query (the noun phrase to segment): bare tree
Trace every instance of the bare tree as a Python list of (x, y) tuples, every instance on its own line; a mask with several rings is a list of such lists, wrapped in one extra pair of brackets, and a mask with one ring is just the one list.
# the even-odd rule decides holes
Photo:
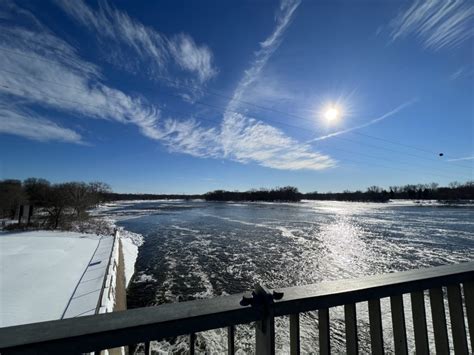
[(27, 178), (23, 183), (23, 188), (27, 196), (29, 203), (35, 206), (42, 207), (46, 200), (51, 188), (50, 182), (44, 179), (38, 178)]
[(21, 181), (17, 180), (4, 180), (0, 182), (0, 213), (2, 217), (13, 218), (17, 209), (26, 199), (25, 195), (23, 191)]
[(45, 208), (48, 214), (48, 220), (50, 225), (53, 229), (57, 229), (63, 218), (65, 210), (68, 208), (69, 202), (67, 196), (67, 191), (66, 184), (56, 184), (51, 187), (48, 194), (47, 198), (45, 202)]
[(463, 185), (460, 182), (456, 181), (452, 182), (450, 182), (448, 186), (452, 189), (455, 189)]
[(367, 192), (370, 193), (381, 193), (382, 191), (383, 190), (379, 187), (374, 185), (375, 186), (371, 186), (367, 188)]

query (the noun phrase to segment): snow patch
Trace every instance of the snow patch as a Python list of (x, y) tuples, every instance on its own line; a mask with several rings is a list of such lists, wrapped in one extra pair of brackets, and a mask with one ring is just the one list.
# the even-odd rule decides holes
[(137, 278), (133, 281), (136, 283), (152, 282), (156, 282), (157, 281), (152, 275), (148, 275), (144, 273), (140, 273)]
[(143, 243), (143, 236), (139, 234), (131, 232), (119, 227), (118, 230), (118, 234), (122, 243), (122, 248), (124, 259), (124, 264), (126, 284), (127, 288), (131, 280), (135, 271), (135, 265), (138, 255), (138, 249)]

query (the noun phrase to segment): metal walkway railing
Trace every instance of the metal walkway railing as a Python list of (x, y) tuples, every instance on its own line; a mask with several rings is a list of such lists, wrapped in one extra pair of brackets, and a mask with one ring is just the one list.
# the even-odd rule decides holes
[[(356, 279), (321, 283), (313, 285), (286, 288), (275, 292), (258, 285), (251, 295), (236, 295), (135, 309), (112, 313), (10, 327), (0, 329), (0, 354), (27, 354), (31, 353), (68, 354), (98, 351), (130, 344), (145, 343), (147, 353), (150, 349), (149, 341), (189, 334), (190, 352), (194, 352), (195, 333), (223, 327), (228, 327), (228, 352), (233, 355), (235, 347), (234, 338), (235, 325), (256, 322), (256, 342), (255, 353), (260, 354), (275, 354), (275, 317), (290, 315), (290, 348), (292, 354), (300, 354), (300, 327), (299, 316), (300, 312), (318, 311), (319, 325), (319, 352), (326, 355), (331, 352), (329, 308), (344, 305), (345, 315), (346, 350), (348, 354), (358, 354), (358, 334), (356, 304), (368, 301), (371, 353), (384, 354), (384, 341), (382, 327), (380, 298), (390, 297), (395, 354), (406, 354), (414, 351), (418, 354), (429, 354), (425, 302), (425, 292), (429, 299), (436, 352), (444, 355), (453, 350), (457, 354), (467, 354), (474, 349), (474, 262), (465, 263)], [(410, 294), (415, 343), (415, 349), (408, 349), (403, 294)], [(450, 326), (447, 325), (444, 296), (446, 292)], [(452, 349), (449, 350), (448, 329), (452, 338)]]

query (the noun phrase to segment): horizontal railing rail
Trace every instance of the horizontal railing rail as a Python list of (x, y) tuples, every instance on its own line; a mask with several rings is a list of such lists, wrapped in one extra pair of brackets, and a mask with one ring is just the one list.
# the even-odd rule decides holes
[[(274, 350), (274, 317), (290, 315), (290, 343), (292, 353), (299, 354), (299, 313), (319, 310), (319, 344), (321, 353), (328, 353), (330, 349), (328, 308), (339, 306), (345, 306), (347, 353), (357, 353), (357, 334), (355, 304), (369, 301), (369, 311), (372, 353), (383, 353), (380, 307), (380, 298), (390, 297), (396, 353), (407, 353), (405, 322), (403, 316), (403, 303), (402, 294), (411, 294), (417, 354), (428, 350), (423, 290), (430, 290), (431, 307), (438, 315), (441, 305), (444, 317), (443, 293), (439, 304), (439, 290), (443, 287), (448, 287), (448, 298), (455, 353), (468, 353), (461, 294), (459, 284), (463, 285), (466, 314), (472, 343), (474, 339), (474, 262), (372, 276), (349, 280), (330, 281), (312, 285), (284, 288), (273, 294), (260, 286), (251, 296), (242, 294), (149, 307), (104, 314), (0, 328), (0, 354), (35, 353), (84, 353), (144, 342), (149, 352), (149, 341), (156, 341), (169, 337), (191, 334), (190, 339), (195, 339), (195, 333), (213, 329), (228, 327), (229, 341), (229, 354), (234, 352), (234, 325), (256, 322), (256, 348), (258, 353), (272, 354)], [(437, 350), (446, 349), (445, 327), (433, 316), (433, 323)], [(192, 352), (195, 344), (192, 340), (190, 347)]]

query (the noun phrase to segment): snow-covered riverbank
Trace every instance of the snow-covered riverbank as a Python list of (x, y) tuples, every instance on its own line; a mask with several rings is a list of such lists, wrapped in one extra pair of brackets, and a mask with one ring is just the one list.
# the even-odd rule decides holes
[[(125, 298), (125, 289), (129, 284), (133, 276), (139, 247), (143, 242), (143, 236), (125, 230), (115, 224), (116, 220), (100, 214), (103, 205), (92, 212), (93, 218), (85, 222), (74, 224), (71, 231), (58, 231), (42, 230), (23, 232), (3, 232), (0, 238), (0, 327), (71, 317), (96, 313), (98, 307), (100, 313), (113, 311), (117, 292)], [(121, 277), (125, 280), (121, 283), (123, 290), (116, 290), (117, 280)], [(118, 275), (119, 263), (123, 263), (120, 268), (122, 275)], [(122, 253), (119, 252), (120, 245)]]

